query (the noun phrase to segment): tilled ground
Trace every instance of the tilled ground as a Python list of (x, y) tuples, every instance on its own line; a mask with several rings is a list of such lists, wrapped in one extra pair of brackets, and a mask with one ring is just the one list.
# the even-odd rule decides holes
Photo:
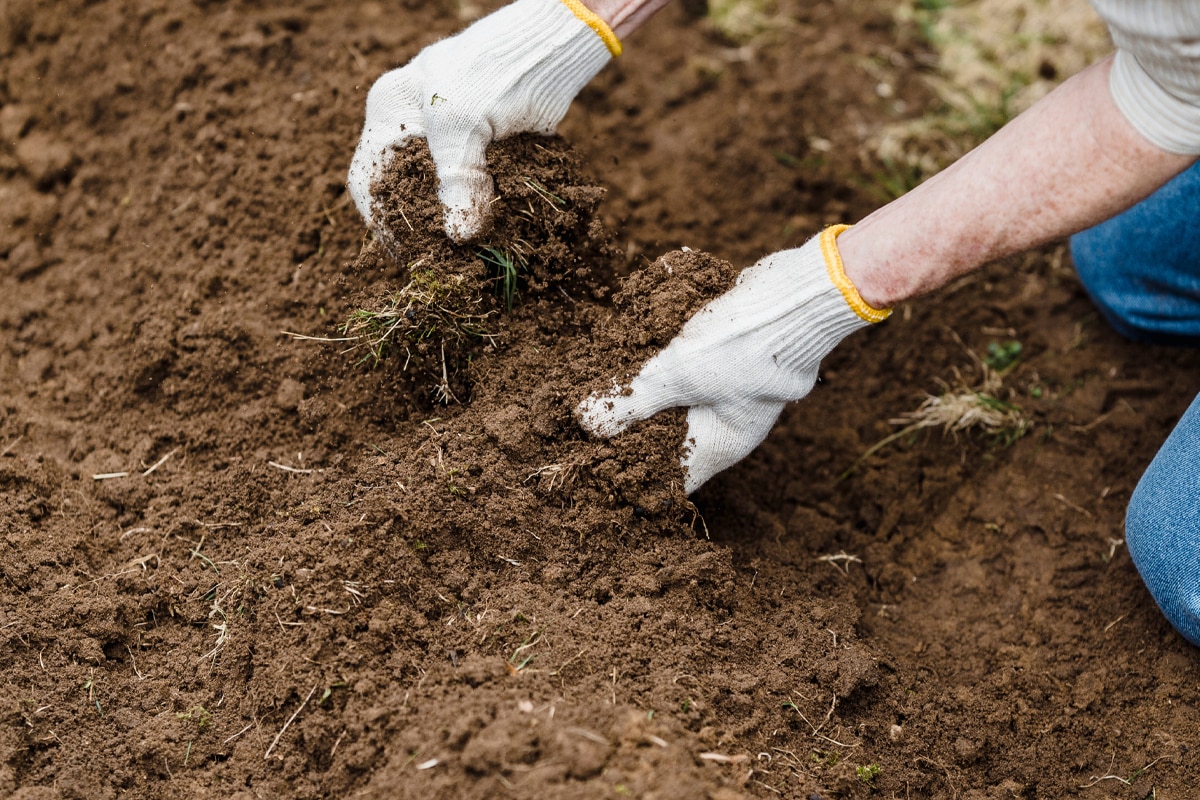
[[(678, 412), (611, 444), (589, 441), (570, 416), (581, 395), (633, 367), (732, 272), (699, 252), (657, 257), (684, 244), (742, 265), (878, 204), (876, 168), (856, 156), (875, 126), (928, 109), (917, 38), (891, 22), (886, 4), (779, 4), (786, 26), (739, 48), (674, 8), (629, 39), (627, 53), (586, 90), (562, 128), (584, 165), (553, 139), (494, 159), (504, 198), (530, 211), (517, 238), (532, 245), (511, 313), (484, 262), (427, 237), (391, 254), (365, 238), (342, 184), (371, 81), (464, 21), (448, 7), (115, 1), (9, 4), (0, 14), (0, 292), (0, 575), (0, 794), (22, 797), (610, 797), (1188, 798), (1194, 787), (1199, 660), (1156, 611), (1120, 543), (1124, 506), (1143, 468), (1200, 385), (1196, 354), (1126, 344), (1105, 328), (1079, 287), (1061, 247), (987, 269), (897, 313), (830, 356), (814, 395), (789, 410), (760, 450), (686, 502), (677, 492)], [(440, 348), (358, 365), (358, 354), (284, 333), (333, 338), (349, 313), (404, 287), (424, 256), (475, 277), (489, 332), (443, 362)], [(997, 397), (1023, 411), (1031, 426), (1020, 438), (914, 429), (849, 468), (943, 381), (975, 384), (991, 342), (1024, 344)], [(663, 283), (664, 262), (693, 283)], [(442, 385), (460, 402), (437, 402)]]

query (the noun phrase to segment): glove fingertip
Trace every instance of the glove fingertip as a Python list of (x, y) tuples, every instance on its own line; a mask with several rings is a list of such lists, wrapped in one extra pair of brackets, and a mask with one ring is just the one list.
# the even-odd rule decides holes
[(618, 397), (599, 393), (595, 393), (579, 404), (576, 409), (576, 416), (582, 428), (591, 435), (609, 438), (622, 432), (628, 426), (628, 419), (619, 412), (617, 405)]
[(374, 214), (373, 209), (374, 203), (370, 187), (382, 171), (381, 162), (384, 154), (371, 154), (366, 147), (360, 145), (353, 157), (347, 177), (347, 188), (361, 216), (368, 227), (373, 227)]
[(412, 69), (407, 66), (384, 74), (372, 85), (367, 95), (363, 129), (347, 175), (347, 186), (358, 210), (369, 227), (373, 227), (374, 214), (371, 187), (382, 173), (391, 156), (392, 148), (400, 146), (413, 138), (423, 138), (425, 134), (423, 119), (420, 112), (421, 102)]
[(486, 229), (490, 220), (490, 216), (476, 208), (447, 208), (444, 212), (444, 230), (448, 238), (457, 244), (466, 244), (478, 238)]
[(701, 470), (694, 465), (682, 465), (685, 477), (684, 484), (685, 495), (691, 495), (705, 484), (715, 473)]
[(689, 427), (688, 436), (684, 444), (684, 455), (679, 459), (685, 475), (684, 489), (686, 494), (691, 495), (715, 475), (741, 458), (739, 454), (731, 458), (728, 453), (721, 454), (715, 451), (711, 439), (694, 431), (689, 412)]
[(751, 404), (729, 415), (729, 419), (725, 419), (711, 406), (692, 406), (688, 414), (688, 437), (685, 443), (685, 454), (680, 460), (685, 472), (685, 490), (689, 495), (718, 473), (736, 464), (752, 452), (766, 437), (783, 408), (783, 403), (762, 402)]
[(444, 229), (448, 237), (460, 244), (468, 242), (482, 234), (491, 220), (491, 204), (494, 196), (492, 179), (484, 170), (469, 170), (456, 175), (442, 176), (439, 188), (439, 198), (443, 205)]

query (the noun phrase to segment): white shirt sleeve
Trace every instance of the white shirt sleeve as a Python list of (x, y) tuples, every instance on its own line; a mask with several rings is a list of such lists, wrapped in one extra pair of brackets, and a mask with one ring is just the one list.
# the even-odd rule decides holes
[(1117, 106), (1137, 131), (1158, 148), (1182, 155), (1200, 155), (1200, 3), (1193, 0), (1092, 0), (1095, 9), (1108, 26), (1117, 49), (1110, 80), (1112, 95)]

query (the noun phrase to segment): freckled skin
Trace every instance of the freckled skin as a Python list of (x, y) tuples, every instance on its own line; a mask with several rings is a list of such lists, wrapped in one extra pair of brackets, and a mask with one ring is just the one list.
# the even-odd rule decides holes
[(605, 21), (619, 38), (623, 38), (641, 25), (659, 10), (668, 4), (669, 0), (589, 0), (584, 4)]

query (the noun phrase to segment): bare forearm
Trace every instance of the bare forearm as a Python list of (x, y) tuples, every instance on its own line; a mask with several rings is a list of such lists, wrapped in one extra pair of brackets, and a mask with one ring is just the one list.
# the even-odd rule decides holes
[(883, 207), (840, 236), (838, 243), (847, 273), (867, 302), (881, 308), (938, 288), (958, 276), (990, 262), (1090, 227), (1140, 201), (1195, 160), (1155, 148), (1131, 127), (1112, 101), (1108, 86), (1109, 59), (1074, 76), (965, 157), (903, 197)]
[(584, 4), (604, 20), (613, 30), (616, 35), (622, 38), (638, 28), (655, 13), (667, 4), (670, 0), (584, 0)]

